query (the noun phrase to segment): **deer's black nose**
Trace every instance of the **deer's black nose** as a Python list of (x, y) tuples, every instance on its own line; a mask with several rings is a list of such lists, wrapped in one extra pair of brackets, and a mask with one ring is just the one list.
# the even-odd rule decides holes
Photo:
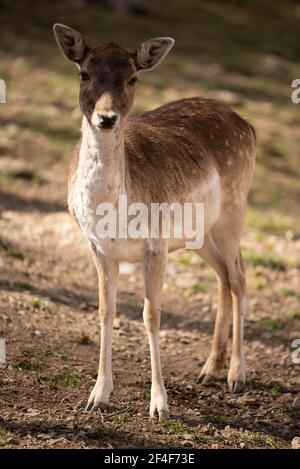
[(113, 128), (116, 122), (118, 117), (117, 114), (112, 114), (114, 115), (109, 116), (102, 114), (98, 114), (100, 120), (99, 127), (105, 129), (109, 129)]

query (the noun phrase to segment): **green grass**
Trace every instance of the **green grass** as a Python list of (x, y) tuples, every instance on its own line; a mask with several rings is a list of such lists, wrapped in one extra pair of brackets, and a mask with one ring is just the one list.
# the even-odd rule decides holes
[(262, 279), (258, 279), (257, 281), (256, 279), (255, 286), (254, 284), (256, 290), (263, 290), (267, 285), (267, 284), (266, 280)]
[(71, 388), (79, 386), (81, 382), (81, 377), (79, 374), (66, 371), (62, 371), (60, 372), (55, 373), (57, 374), (49, 375), (40, 375), (39, 377), (40, 381), (47, 383), (51, 389), (57, 390), (62, 389)]
[(208, 414), (205, 418), (206, 421), (214, 425), (222, 425), (222, 426), (230, 424), (229, 423), (229, 419), (225, 416), (224, 416), (213, 414), (209, 415)]
[(11, 248), (12, 247), (10, 247), (0, 239), (0, 251), (9, 257), (16, 258), (14, 259), (24, 260), (24, 256), (21, 252)]
[(279, 291), (279, 292), (282, 296), (289, 297), (295, 297), (300, 299), (300, 293), (288, 287), (281, 287)]
[(205, 293), (207, 291), (206, 287), (202, 284), (198, 282), (194, 284), (193, 284), (191, 288), (190, 287), (191, 293), (195, 294), (200, 293)]
[(5, 428), (4, 427), (0, 427), (0, 438), (7, 437), (9, 435), (9, 431)]
[(82, 333), (78, 340), (78, 343), (81, 345), (89, 345), (93, 344), (93, 343), (92, 339), (87, 335), (88, 334)]
[(27, 300), (27, 304), (30, 309), (35, 309), (50, 313), (52, 311), (53, 307), (53, 306), (49, 297), (40, 297), (32, 296)]
[(285, 271), (287, 266), (287, 260), (274, 255), (268, 254), (263, 255), (246, 252), (244, 257), (245, 257), (246, 264), (250, 266), (255, 268), (258, 267), (264, 267), (272, 270), (279, 271)]
[(133, 412), (123, 412), (114, 416), (113, 420), (116, 424), (120, 424), (122, 425), (126, 423), (130, 418), (131, 417)]
[(33, 356), (34, 354), (34, 350), (32, 348), (24, 347), (20, 347), (20, 353), (21, 351), (22, 355), (29, 356)]
[(263, 435), (258, 432), (244, 431), (246, 432), (242, 433), (241, 438), (244, 442), (251, 443), (256, 446), (262, 447), (266, 447), (266, 446), (272, 449), (277, 449), (278, 447), (277, 443), (276, 443), (272, 437)]
[(178, 421), (173, 420), (169, 420), (164, 423), (164, 428), (169, 431), (173, 433), (179, 434), (192, 433), (192, 431), (190, 427), (188, 425)]
[(40, 368), (40, 364), (36, 363), (37, 362), (32, 362), (28, 360), (25, 360), (18, 362), (16, 366), (19, 369), (23, 371), (38, 371)]
[(96, 380), (98, 376), (98, 369), (96, 368), (92, 368), (94, 369), (90, 369), (88, 372), (88, 375), (92, 377), (92, 378)]
[(81, 377), (79, 374), (66, 371), (61, 371), (51, 377), (50, 382), (50, 386), (51, 388), (56, 390), (61, 389), (70, 388), (79, 386), (81, 382)]
[(29, 284), (31, 283), (25, 282), (18, 282), (14, 285), (19, 289), (29, 291), (33, 290), (34, 289), (33, 285)]
[(276, 398), (281, 396), (282, 393), (281, 392), (280, 387), (279, 389), (278, 385), (274, 384), (271, 389), (271, 393), (272, 397)]
[(290, 310), (292, 311), (288, 311), (288, 316), (292, 318), (293, 319), (295, 319), (299, 320), (300, 318), (300, 311), (298, 310)]
[(284, 323), (281, 322), (281, 321), (265, 318), (260, 320), (258, 326), (260, 330), (265, 331), (270, 331), (268, 332), (282, 330), (284, 327)]
[(0, 447), (2, 447), (6, 445), (7, 444), (7, 440), (10, 435), (10, 432), (4, 427), (0, 426)]

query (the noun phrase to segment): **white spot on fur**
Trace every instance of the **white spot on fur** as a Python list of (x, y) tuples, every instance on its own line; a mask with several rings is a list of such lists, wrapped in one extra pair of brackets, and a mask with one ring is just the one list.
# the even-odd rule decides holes
[(96, 103), (95, 106), (92, 116), (91, 121), (93, 125), (98, 126), (100, 125), (103, 119), (99, 116), (113, 117), (116, 113), (112, 110), (112, 96), (110, 92), (105, 92)]

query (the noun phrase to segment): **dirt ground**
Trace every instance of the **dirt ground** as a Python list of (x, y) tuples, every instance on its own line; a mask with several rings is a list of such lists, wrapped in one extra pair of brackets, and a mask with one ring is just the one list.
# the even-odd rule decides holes
[[(85, 404), (96, 377), (99, 343), (99, 327), (97, 313), (97, 287), (96, 276), (84, 242), (68, 214), (62, 207), (64, 173), (58, 173), (54, 181), (48, 181), (25, 197), (20, 193), (7, 193), (0, 219), (1, 245), (0, 309), (2, 334), (7, 344), (7, 363), (0, 368), (1, 389), (0, 440), (4, 447), (93, 447), (112, 448), (135, 447), (185, 447), (234, 448), (253, 447), (286, 448), (300, 431), (300, 411), (291, 410), (293, 399), (300, 388), (298, 367), (291, 362), (291, 340), (300, 336), (299, 319), (286, 313), (296, 307), (297, 299), (293, 296), (286, 297), (274, 292), (273, 285), (297, 286), (297, 268), (287, 266), (279, 270), (260, 267), (249, 271), (249, 305), (245, 327), (245, 345), (248, 368), (248, 382), (244, 393), (235, 396), (227, 392), (225, 374), (223, 380), (208, 387), (196, 383), (200, 368), (209, 352), (216, 304), (215, 283), (211, 272), (192, 254), (180, 253), (171, 256), (165, 288), (161, 337), (163, 369), (171, 407), (171, 421), (166, 424), (148, 421), (150, 378), (149, 352), (141, 316), (143, 296), (141, 275), (137, 265), (122, 264), (114, 338), (113, 361), (115, 388), (110, 407), (104, 413), (84, 413)], [(300, 241), (281, 240), (284, 249), (294, 251)], [(252, 286), (257, 280), (267, 285), (261, 290)], [(245, 244), (254, 245), (249, 232), (245, 235)]]
[[(0, 77), (8, 83), (8, 103), (0, 108), (0, 335), (6, 341), (7, 361), (0, 366), (0, 447), (7, 448), (289, 448), (294, 437), (300, 437), (300, 411), (292, 408), (293, 399), (300, 391), (300, 366), (292, 362), (292, 341), (300, 338), (299, 271), (300, 267), (299, 184), (300, 112), (290, 99), (292, 79), (300, 76), (299, 55), (299, 7), (293, 2), (259, 2), (173, 0), (171, 10), (167, 1), (152, 0), (149, 14), (144, 17), (106, 12), (87, 7), (84, 1), (44, 2), (29, 0), (9, 2), (0, 0)], [(132, 48), (149, 37), (168, 35), (176, 37), (176, 48), (156, 73), (145, 75), (138, 88), (135, 112), (151, 109), (173, 99), (196, 95), (221, 99), (250, 120), (257, 130), (258, 156), (242, 247), (247, 267), (248, 307), (245, 324), (245, 349), (247, 364), (247, 384), (243, 393), (234, 396), (227, 391), (225, 370), (223, 379), (206, 387), (197, 383), (197, 377), (209, 353), (216, 310), (216, 283), (213, 273), (191, 251), (171, 254), (166, 280), (162, 312), (161, 349), (163, 369), (171, 413), (169, 422), (149, 421), (150, 361), (147, 339), (142, 321), (143, 293), (140, 266), (122, 264), (113, 345), (113, 372), (115, 389), (109, 408), (102, 413), (85, 413), (84, 408), (96, 378), (99, 352), (99, 324), (97, 310), (97, 279), (86, 245), (65, 209), (67, 166), (68, 156), (79, 135), (80, 113), (77, 103), (78, 77), (70, 65), (62, 59), (54, 43), (51, 28), (54, 21), (65, 22), (87, 33), (91, 44), (111, 40)]]

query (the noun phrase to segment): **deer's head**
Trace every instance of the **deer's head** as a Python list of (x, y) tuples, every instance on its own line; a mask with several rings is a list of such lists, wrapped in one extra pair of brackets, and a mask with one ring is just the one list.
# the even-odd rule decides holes
[(174, 39), (167, 37), (162, 37), (151, 39), (143, 43), (136, 52), (131, 52), (112, 43), (106, 43), (94, 48), (89, 47), (85, 42), (81, 34), (68, 26), (56, 23), (53, 28), (55, 37), (59, 47), (64, 55), (78, 66), (80, 78), (80, 90), (79, 99), (82, 112), (92, 125), (102, 131), (119, 127), (127, 117), (132, 106), (134, 98), (135, 86), (140, 72), (151, 70), (157, 66), (168, 53), (174, 45)]

